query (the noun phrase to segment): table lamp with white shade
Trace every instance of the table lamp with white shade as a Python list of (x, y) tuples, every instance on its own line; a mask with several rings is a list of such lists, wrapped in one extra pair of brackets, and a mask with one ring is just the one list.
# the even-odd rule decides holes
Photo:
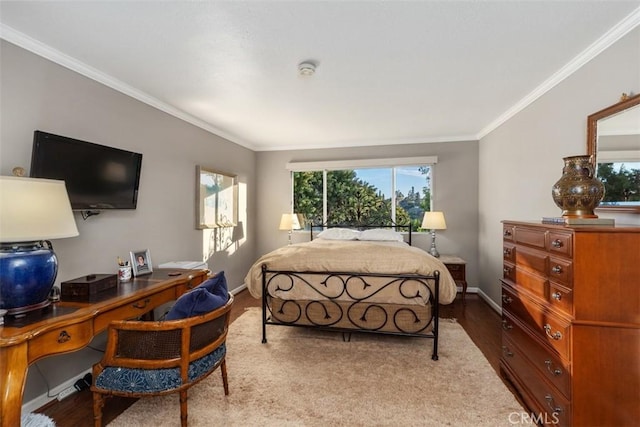
[(440, 255), (436, 248), (436, 234), (435, 230), (443, 230), (447, 228), (443, 212), (437, 211), (430, 212), (425, 212), (421, 228), (431, 230), (431, 235), (432, 239), (431, 243), (431, 247), (429, 251), (430, 254), (435, 257), (439, 257)]
[(49, 240), (77, 236), (78, 232), (64, 181), (6, 176), (0, 176), (0, 309), (6, 310), (7, 315), (22, 315), (27, 312), (43, 308), (50, 304), (48, 297), (56, 278), (58, 270), (58, 260)]
[(282, 214), (279, 229), (282, 230), (288, 230), (289, 238), (289, 245), (291, 245), (292, 231), (293, 230), (301, 229), (300, 222), (299, 222), (297, 214), (291, 213)]

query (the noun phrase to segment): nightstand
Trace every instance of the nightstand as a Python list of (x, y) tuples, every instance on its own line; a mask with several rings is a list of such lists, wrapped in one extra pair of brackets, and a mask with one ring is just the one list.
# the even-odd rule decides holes
[(441, 262), (443, 262), (450, 273), (456, 284), (462, 287), (462, 299), (463, 303), (465, 302), (466, 290), (467, 290), (466, 273), (466, 261), (458, 256), (448, 255), (441, 255), (439, 258)]

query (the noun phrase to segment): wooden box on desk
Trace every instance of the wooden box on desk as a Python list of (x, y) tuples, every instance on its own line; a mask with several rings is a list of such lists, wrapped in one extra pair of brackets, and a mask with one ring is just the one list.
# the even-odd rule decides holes
[(63, 300), (84, 301), (92, 301), (102, 292), (115, 288), (118, 282), (116, 274), (91, 274), (86, 276), (63, 282), (61, 282), (61, 297)]

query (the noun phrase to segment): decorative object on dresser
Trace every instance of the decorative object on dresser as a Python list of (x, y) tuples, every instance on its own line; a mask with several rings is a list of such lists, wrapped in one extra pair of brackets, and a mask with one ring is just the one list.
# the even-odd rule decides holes
[(456, 284), (462, 287), (462, 300), (465, 304), (465, 298), (467, 289), (466, 272), (466, 261), (458, 256), (450, 255), (441, 255), (440, 260), (446, 267), (450, 273)]
[(640, 276), (640, 226), (621, 226), (604, 227), (555, 225), (529, 222), (503, 221), (503, 274), (502, 283), (503, 333), (501, 367), (502, 374), (513, 383), (532, 413), (542, 414), (549, 419), (557, 419), (560, 426), (633, 426), (640, 420), (640, 365), (638, 361), (640, 345), (640, 288), (637, 281)]
[(425, 212), (423, 218), (421, 228), (427, 230), (431, 230), (431, 247), (429, 251), (430, 254), (435, 257), (439, 257), (440, 255), (436, 248), (436, 234), (435, 230), (443, 230), (447, 228), (445, 218), (443, 212), (437, 211), (430, 212)]
[(568, 218), (598, 218), (594, 211), (604, 196), (604, 185), (594, 174), (591, 156), (587, 155), (578, 155), (563, 158), (564, 164), (561, 178), (552, 186), (552, 193), (553, 199), (557, 206), (562, 209), (562, 216)]
[(56, 278), (58, 270), (58, 259), (49, 240), (77, 236), (78, 232), (64, 181), (44, 179), (2, 176), (0, 183), (0, 309), (7, 310), (6, 315), (19, 315), (46, 307), (50, 304), (48, 297)]
[(292, 230), (297, 230), (301, 228), (297, 213), (284, 213), (281, 217), (280, 225), (279, 226), (279, 230), (288, 231), (288, 244), (291, 245), (292, 241), (291, 239), (292, 235)]
[(594, 167), (597, 175), (601, 178), (605, 186), (605, 196), (597, 210), (603, 211), (640, 213), (640, 184), (632, 178), (640, 169), (640, 94), (633, 95), (623, 94), (619, 102), (588, 116), (587, 123), (587, 153), (593, 156)]

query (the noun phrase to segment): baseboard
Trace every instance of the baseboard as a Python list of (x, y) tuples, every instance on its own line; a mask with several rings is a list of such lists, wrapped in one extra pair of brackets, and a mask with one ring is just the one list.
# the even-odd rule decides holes
[(88, 373), (92, 373), (92, 368), (88, 368), (88, 369), (78, 374), (72, 378), (58, 385), (47, 392), (42, 394), (26, 403), (23, 404), (21, 410), (23, 415), (41, 408), (50, 402), (56, 400), (59, 393), (68, 388), (73, 387), (77, 380), (83, 378)]
[(229, 292), (233, 294), (233, 295), (237, 295), (240, 292), (246, 289), (247, 289), (247, 285), (243, 283), (242, 285), (231, 290)]
[(501, 306), (497, 304), (485, 293), (480, 289), (476, 287), (477, 291), (477, 294), (493, 309), (499, 314), (502, 315), (502, 310)]

